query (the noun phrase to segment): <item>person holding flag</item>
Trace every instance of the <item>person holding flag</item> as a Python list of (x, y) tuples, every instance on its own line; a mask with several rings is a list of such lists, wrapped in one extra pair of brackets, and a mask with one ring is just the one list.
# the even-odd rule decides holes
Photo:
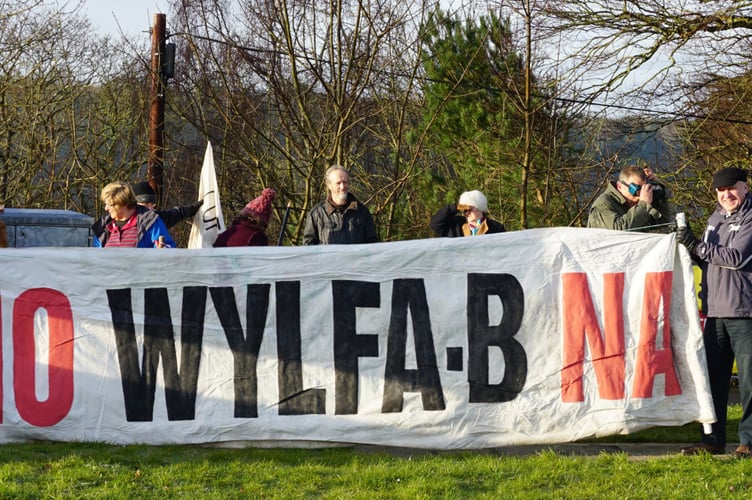
[(149, 183), (144, 181), (135, 184), (133, 188), (138, 204), (146, 207), (157, 212), (169, 230), (179, 222), (184, 219), (193, 218), (203, 203), (201, 199), (189, 205), (180, 206), (176, 206), (169, 209), (161, 209), (157, 208), (157, 197), (155, 192)]

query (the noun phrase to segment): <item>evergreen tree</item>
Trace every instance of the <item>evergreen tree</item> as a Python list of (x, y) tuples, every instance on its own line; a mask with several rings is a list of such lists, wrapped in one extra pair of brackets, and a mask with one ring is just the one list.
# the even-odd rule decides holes
[[(424, 64), (426, 83), (423, 88), (425, 111), (421, 132), (426, 132), (427, 146), (435, 153), (434, 168), (424, 176), (422, 193), (426, 203), (438, 206), (456, 200), (462, 191), (479, 189), (488, 196), (490, 213), (510, 228), (523, 228), (528, 215), (520, 210), (529, 210), (537, 222), (550, 224), (554, 220), (544, 212), (550, 209), (550, 192), (541, 186), (549, 180), (550, 153), (542, 126), (552, 115), (548, 110), (545, 97), (532, 78), (533, 95), (526, 93), (525, 55), (516, 50), (510, 20), (491, 13), (476, 20), (461, 20), (448, 16), (438, 9), (431, 14), (422, 41), (426, 55)], [(527, 165), (539, 165), (538, 169), (530, 169), (528, 180), (541, 184), (532, 186), (535, 204), (522, 203), (523, 166), (527, 158)], [(535, 140), (525, 144), (525, 120), (531, 120)]]

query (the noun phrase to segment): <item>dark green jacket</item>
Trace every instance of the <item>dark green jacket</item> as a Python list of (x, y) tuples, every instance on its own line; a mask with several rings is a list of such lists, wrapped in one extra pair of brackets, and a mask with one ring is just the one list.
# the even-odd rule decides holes
[(306, 218), (303, 235), (303, 245), (336, 244), (349, 244), (372, 243), (378, 241), (375, 225), (369, 210), (349, 192), (345, 206), (337, 207), (331, 204), (329, 199), (315, 206), (308, 214)]
[[(630, 207), (627, 201), (617, 188), (615, 182), (611, 182), (605, 191), (594, 201), (589, 213), (587, 227), (620, 230), (635, 230), (663, 224), (673, 223), (673, 218), (666, 199), (654, 200), (652, 205), (640, 200), (637, 205)], [(669, 226), (654, 228), (649, 228), (645, 231), (669, 232)]]

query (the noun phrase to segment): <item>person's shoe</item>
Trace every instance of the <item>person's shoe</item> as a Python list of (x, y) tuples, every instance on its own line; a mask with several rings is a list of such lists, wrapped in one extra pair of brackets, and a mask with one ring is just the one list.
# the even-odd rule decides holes
[(752, 446), (743, 444), (740, 444), (733, 453), (733, 456), (737, 458), (752, 458)]
[[(716, 455), (721, 454), (725, 454), (725, 446), (714, 445), (707, 443), (699, 443), (688, 447), (681, 448), (680, 453), (687, 456), (693, 455), (697, 455), (705, 453)], [(749, 446), (747, 449), (749, 450)]]

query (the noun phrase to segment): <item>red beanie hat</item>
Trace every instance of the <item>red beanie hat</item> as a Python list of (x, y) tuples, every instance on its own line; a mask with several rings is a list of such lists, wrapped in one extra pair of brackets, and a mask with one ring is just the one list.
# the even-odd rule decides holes
[(264, 224), (268, 224), (272, 213), (272, 203), (277, 193), (272, 188), (265, 188), (262, 192), (260, 196), (252, 200), (244, 207), (243, 212), (244, 214), (253, 216), (260, 222)]

